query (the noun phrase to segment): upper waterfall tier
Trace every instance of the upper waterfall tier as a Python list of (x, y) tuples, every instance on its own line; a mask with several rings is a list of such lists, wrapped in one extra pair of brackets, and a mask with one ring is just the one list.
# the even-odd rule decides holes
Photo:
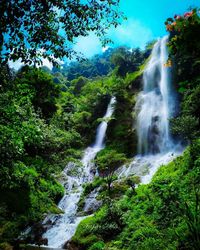
[(106, 113), (103, 118), (104, 120), (105, 118), (105, 120), (101, 122), (102, 123), (98, 126), (97, 131), (97, 133), (95, 142), (94, 147), (101, 148), (104, 146), (104, 141), (106, 133), (108, 123), (107, 125), (106, 117), (107, 118), (111, 117), (114, 111), (114, 105), (116, 101), (116, 98), (114, 97), (112, 97), (107, 109)]
[(169, 119), (172, 115), (174, 111), (175, 99), (175, 95), (171, 83), (171, 69), (164, 65), (168, 58), (168, 54), (166, 45), (167, 41), (167, 36), (161, 39), (154, 45), (150, 59), (143, 74), (143, 91), (139, 94), (138, 99), (136, 105), (136, 110), (138, 111), (137, 122), (138, 146), (138, 154), (152, 154), (166, 152), (171, 148), (173, 144), (171, 138), (169, 130)]

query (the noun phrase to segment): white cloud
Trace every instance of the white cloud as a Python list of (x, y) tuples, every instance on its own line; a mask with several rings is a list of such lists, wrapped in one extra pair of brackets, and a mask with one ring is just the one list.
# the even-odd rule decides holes
[[(147, 42), (153, 39), (154, 38), (151, 30), (143, 25), (142, 23), (137, 20), (132, 19), (128, 19), (128, 21), (124, 21), (122, 25), (120, 25), (116, 28), (113, 28), (108, 31), (108, 35), (107, 35), (114, 43), (111, 47), (115, 46), (120, 46), (125, 45), (131, 47), (131, 48), (136, 47), (144, 48)], [(92, 57), (94, 55), (105, 51), (108, 47), (104, 48), (102, 48), (101, 44), (98, 37), (93, 33), (90, 33), (90, 35), (86, 37), (81, 37), (77, 39), (77, 43), (74, 45), (73, 49), (84, 54), (84, 56), (88, 57)]]
[(45, 66), (49, 68), (50, 69), (54, 68), (53, 67), (52, 63), (50, 62), (49, 61), (49, 60), (45, 58), (45, 60), (43, 57), (42, 62), (42, 66)]
[(9, 61), (9, 67), (11, 68), (15, 68), (13, 69), (18, 70), (22, 67), (21, 66), (25, 65), (21, 62), (21, 59), (18, 60), (14, 62), (13, 61)]
[[(15, 70), (19, 70), (23, 65), (24, 67), (24, 63), (21, 62), (21, 59), (16, 60), (18, 61), (12, 62), (14, 61), (9, 61), (9, 64), (10, 68), (14, 68)], [(46, 66), (47, 67), (51, 70), (53, 67), (52, 63), (46, 58), (43, 58), (42, 61), (42, 66)], [(62, 62), (64, 61), (62, 61), (58, 59), (57, 58), (57, 62), (60, 64), (64, 63)]]
[(102, 47), (102, 52), (104, 52), (110, 48), (109, 46), (104, 46), (106, 47)]
[(111, 39), (113, 39), (115, 43), (115, 45), (126, 45), (132, 47), (137, 47), (144, 48), (147, 42), (154, 38), (153, 37), (152, 31), (137, 20), (132, 19), (128, 19), (128, 21), (124, 21), (122, 25), (118, 26), (116, 29), (112, 29), (111, 32), (109, 32), (111, 36)]
[(84, 56), (87, 57), (92, 57), (94, 55), (102, 52), (102, 47), (98, 37), (95, 34), (91, 33), (90, 32), (89, 36), (85, 37), (81, 37), (77, 39), (77, 43), (75, 44), (73, 48), (75, 51), (83, 53)]

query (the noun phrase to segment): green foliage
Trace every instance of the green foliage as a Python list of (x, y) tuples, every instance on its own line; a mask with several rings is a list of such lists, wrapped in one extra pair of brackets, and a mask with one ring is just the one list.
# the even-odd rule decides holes
[(99, 241), (97, 242), (90, 247), (89, 250), (103, 250), (105, 245), (106, 244), (102, 241)]
[(200, 64), (199, 63), (200, 52), (199, 39), (199, 35), (198, 31), (200, 26), (200, 22), (199, 9), (194, 9), (181, 16), (179, 15), (175, 15), (174, 18), (170, 18), (165, 22), (167, 30), (170, 32), (170, 38), (168, 44), (170, 52), (170, 56), (174, 61), (176, 66), (177, 82), (188, 83), (181, 87), (180, 91), (184, 92), (184, 88), (189, 89), (193, 86), (193, 79), (197, 78), (199, 75)]
[(98, 55), (93, 56), (91, 59), (89, 59), (79, 62), (72, 62), (68, 65), (69, 64), (64, 64), (62, 69), (56, 69), (63, 73), (63, 74), (67, 76), (67, 79), (71, 81), (72, 80), (77, 79), (80, 77), (90, 78), (90, 79), (95, 77), (104, 76), (108, 75), (114, 68), (114, 66), (111, 62), (110, 60), (113, 54), (114, 52), (115, 54), (116, 49), (110, 48), (103, 53)]
[(98, 154), (95, 160), (95, 164), (97, 165), (99, 171), (102, 175), (106, 175), (108, 170), (108, 172), (111, 171), (111, 172), (115, 170), (124, 163), (126, 159), (125, 155), (116, 151), (112, 149), (107, 148), (102, 150), (101, 150)]
[(78, 78), (73, 80), (72, 82), (71, 80), (71, 85), (74, 86), (74, 90), (73, 91), (75, 95), (79, 95), (83, 86), (86, 84), (87, 80), (83, 77), (82, 76)]
[[(10, 71), (8, 67), (1, 67), (2, 85), (0, 91), (0, 110), (1, 114), (0, 121), (0, 134), (1, 172), (0, 170), (1, 191), (0, 208), (2, 208), (2, 225), (0, 225), (0, 229), (8, 222), (13, 221), (16, 234), (25, 226), (41, 219), (44, 213), (50, 212), (57, 213), (61, 211), (54, 206), (59, 200), (63, 193), (63, 188), (55, 181), (55, 177), (67, 163), (81, 157), (81, 149), (93, 141), (96, 128), (105, 113), (110, 97), (119, 93), (127, 96), (128, 90), (121, 90), (121, 88), (126, 88), (124, 80), (117, 79), (113, 76), (91, 80), (84, 78), (76, 79), (70, 82), (65, 82), (66, 78), (60, 72), (56, 72), (51, 75), (46, 69), (39, 69), (24, 67), (16, 74)], [(112, 182), (117, 178), (113, 175), (115, 169), (123, 163), (126, 159), (125, 155), (117, 149), (111, 148), (107, 151), (103, 151), (97, 158), (104, 174), (104, 178), (97, 178), (92, 183), (85, 186), (84, 192), (81, 201), (84, 202), (84, 197), (96, 188), (102, 186), (102, 195), (105, 196), (105, 180), (110, 190)], [(123, 184), (118, 185), (114, 184), (113, 189), (113, 196), (124, 193), (127, 186)], [(9, 241), (11, 244), (14, 236), (10, 234), (6, 239), (1, 238), (0, 242)], [(118, 230), (118, 226), (111, 224), (111, 228), (107, 225), (107, 230), (111, 232), (114, 227)], [(89, 237), (88, 241), (93, 242), (95, 237)], [(64, 92), (60, 90), (62, 86), (65, 86)], [(17, 205), (12, 207), (13, 202)], [(111, 123), (112, 119), (107, 122)], [(55, 83), (55, 78), (58, 79)]]
[(36, 111), (41, 111), (42, 115), (45, 119), (51, 117), (55, 113), (57, 109), (56, 104), (56, 100), (59, 96), (60, 92), (59, 86), (55, 85), (51, 76), (51, 75), (39, 69), (30, 68), (28, 67), (23, 67), (17, 75), (17, 77), (15, 81), (17, 86), (17, 91), (20, 96), (23, 95), (27, 95), (29, 96), (34, 107)]
[(81, 221), (76, 231), (76, 234), (73, 236), (72, 241), (77, 245), (80, 247), (81, 246), (83, 250), (87, 249), (95, 243), (99, 241), (99, 238), (95, 235), (91, 233), (88, 236), (88, 231), (91, 232), (92, 227), (94, 223), (94, 219), (95, 220), (93, 216), (91, 216)]
[(120, 152), (126, 154), (126, 156), (131, 157), (136, 151), (137, 146), (136, 132), (134, 128), (133, 129), (134, 115), (133, 108), (135, 104), (136, 99), (136, 95), (138, 87), (137, 84), (140, 82), (138, 78), (134, 79), (129, 77), (130, 76), (128, 73), (124, 81), (118, 78), (112, 80), (115, 84), (116, 92), (116, 101), (117, 99), (115, 110), (113, 116), (113, 118), (110, 123), (107, 132), (107, 145), (112, 148), (116, 149)]
[(200, 244), (199, 239), (199, 228), (200, 212), (199, 199), (200, 195), (199, 190), (199, 184), (200, 176), (199, 168), (200, 142), (196, 141), (193, 147), (186, 150), (183, 156), (179, 157), (169, 164), (160, 168), (149, 185), (141, 185), (136, 189), (134, 194), (129, 192), (119, 201), (113, 201), (109, 200), (105, 201), (106, 206), (102, 207), (95, 215), (83, 221), (79, 226), (73, 240), (84, 249), (89, 249), (94, 243), (86, 247), (81, 239), (88, 238), (92, 235), (98, 237), (97, 241), (103, 239), (106, 243), (105, 249), (126, 249), (130, 250), (135, 249), (139, 250), (169, 249), (198, 249)]
[[(1, 72), (4, 84), (0, 90), (0, 110), (1, 114), (0, 121), (0, 148), (1, 158), (0, 162), (1, 166), (0, 175), (0, 208), (1, 214), (0, 233), (0, 242), (9, 242), (13, 243), (14, 238), (16, 238), (21, 230), (28, 224), (43, 218), (43, 214), (51, 211), (58, 214), (60, 211), (55, 204), (59, 201), (63, 194), (63, 187), (52, 176), (61, 171), (60, 165), (63, 167), (62, 157), (66, 148), (68, 149), (73, 146), (76, 146), (80, 138), (78, 133), (74, 131), (68, 131), (62, 130), (53, 124), (50, 124), (51, 104), (56, 107), (56, 103), (57, 87), (53, 84), (51, 76), (38, 69), (24, 69), (15, 76), (10, 74), (7, 68), (2, 68)], [(42, 114), (39, 110), (39, 106), (42, 111), (45, 106), (49, 112), (47, 116)], [(39, 84), (44, 84), (40, 89)]]
[(100, 177), (95, 177), (93, 181), (94, 182), (88, 183), (87, 182), (84, 186), (84, 189), (83, 194), (86, 195), (87, 195), (93, 191), (93, 190), (101, 185), (103, 181)]
[(115, 109), (112, 120), (110, 122), (108, 127), (106, 140), (107, 144), (110, 148), (116, 149), (118, 152), (123, 153), (128, 157), (132, 157), (132, 155), (136, 154), (137, 148), (137, 141), (136, 130), (133, 125), (135, 121), (136, 115), (133, 109), (136, 102), (136, 96), (139, 91), (141, 86), (142, 76), (143, 71), (148, 60), (148, 50), (141, 53), (143, 58), (146, 61), (136, 69), (138, 70), (133, 72), (127, 73), (125, 78), (119, 77), (115, 75), (108, 78), (107, 84), (109, 84), (109, 88), (113, 93), (116, 97), (116, 101)]
[(193, 139), (197, 138), (197, 137), (199, 134), (198, 129), (199, 131), (199, 120), (193, 116), (191, 115), (183, 115), (181, 116), (171, 120), (172, 122), (172, 130), (175, 135), (177, 135), (181, 136), (182, 139), (185, 139), (190, 141)]
[(105, 148), (107, 149), (105, 149), (100, 151), (97, 156), (95, 160), (95, 163), (100, 174), (101, 177), (102, 175), (107, 185), (108, 190), (108, 194), (110, 194), (111, 190), (111, 185), (113, 181), (117, 179), (117, 178), (114, 173), (115, 173), (115, 170), (123, 164), (126, 160), (126, 159), (125, 155), (114, 150)]
[[(200, 115), (199, 109), (200, 101), (199, 97), (200, 95), (200, 89), (199, 80), (193, 80), (189, 90), (188, 88), (187, 91), (185, 88), (181, 87), (182, 91), (181, 90), (182, 95), (181, 110), (180, 114), (177, 118), (173, 119), (172, 120), (172, 130), (174, 134), (182, 136), (182, 138), (191, 141), (196, 138), (200, 135), (200, 123), (199, 119)], [(183, 86), (183, 83), (181, 83), (181, 86)], [(187, 85), (188, 87), (188, 83), (186, 80)], [(185, 83), (184, 86), (186, 85)]]
[(187, 12), (182, 16), (176, 14), (173, 18), (169, 18), (166, 22), (166, 28), (170, 33), (170, 37), (168, 45), (170, 52), (170, 56), (176, 64), (176, 75), (175, 79), (181, 98), (181, 111), (178, 116), (178, 117), (172, 120), (172, 127), (175, 134), (181, 135), (181, 137), (187, 140), (191, 141), (199, 136), (200, 131), (199, 116), (200, 116), (199, 109), (199, 97), (200, 93), (199, 82), (199, 71), (200, 67), (199, 60), (200, 56), (199, 35), (198, 31), (200, 26), (200, 22), (199, 9), (194, 9)]
[(169, 42), (169, 46), (171, 53), (176, 54), (180, 52), (181, 51), (184, 55), (188, 55), (189, 53), (193, 53), (195, 50), (195, 56), (199, 56), (199, 48), (200, 50), (198, 39), (199, 41), (199, 37), (197, 32), (199, 28), (200, 22), (200, 18), (198, 13), (199, 9), (194, 9), (185, 13), (183, 16), (177, 15), (174, 16), (174, 18), (168, 18), (166, 22), (165, 22), (167, 30), (173, 34), (174, 36)]
[(104, 45), (109, 41), (105, 37), (106, 31), (112, 26), (116, 27), (123, 18), (123, 14), (119, 10), (119, 0), (94, 1), (86, 2), (70, 0), (46, 1), (41, 2), (35, 1), (26, 2), (25, 0), (21, 1), (17, 0), (9, 2), (5, 0), (2, 0), (0, 8), (0, 21), (1, 25), (0, 30), (0, 41), (1, 61), (16, 60), (21, 58), (22, 62), (31, 64), (32, 62), (37, 63), (41, 63), (42, 57), (46, 58), (56, 64), (58, 58), (77, 56), (77, 53), (71, 48), (72, 42), (73, 44), (78, 36), (88, 36), (89, 32), (94, 32), (100, 39)]
[(111, 58), (111, 62), (115, 65), (116, 68), (115, 69), (116, 75), (121, 77), (125, 77), (127, 73), (133, 72), (138, 70), (139, 67), (141, 63), (142, 64), (145, 58), (146, 54), (143, 52), (141, 52), (139, 48), (135, 49), (131, 49), (126, 47), (119, 47), (113, 54)]
[(141, 181), (139, 176), (129, 176), (126, 180), (127, 185), (129, 185), (132, 189), (132, 190), (134, 193), (135, 195), (135, 189), (136, 185), (138, 185)]
[[(181, 106), (180, 115), (172, 121), (174, 133), (193, 142), (183, 155), (166, 166), (162, 166), (149, 185), (139, 185), (140, 179), (136, 176), (130, 176), (117, 182), (115, 171), (118, 167), (127, 162), (127, 157), (131, 157), (136, 150), (137, 143), (135, 129), (132, 125), (136, 115), (133, 110), (136, 100), (136, 95), (140, 89), (141, 78), (152, 44), (148, 45), (145, 51), (134, 49), (130, 52), (128, 48), (112, 49), (100, 56), (96, 56), (90, 60), (79, 63), (72, 63), (62, 69), (54, 68), (52, 74), (46, 69), (36, 69), (25, 67), (15, 75), (8, 67), (1, 65), (0, 76), (2, 80), (0, 88), (0, 152), (1, 156), (0, 183), (0, 248), (9, 249), (13, 241), (26, 226), (42, 219), (44, 214), (49, 212), (58, 213), (62, 212), (55, 205), (63, 195), (63, 188), (55, 179), (68, 161), (76, 161), (81, 158), (82, 148), (91, 143), (94, 139), (96, 127), (102, 120), (111, 96), (116, 96), (117, 101), (113, 117), (107, 121), (109, 125), (106, 137), (106, 148), (98, 153), (94, 161), (101, 177), (95, 178), (93, 182), (85, 184), (83, 193), (79, 203), (79, 209), (83, 206), (85, 197), (95, 189), (99, 187), (98, 199), (102, 199), (103, 205), (93, 216), (89, 216), (81, 222), (72, 240), (81, 250), (94, 250), (107, 249), (113, 250), (196, 249), (200, 249), (199, 222), (200, 218), (199, 199), (200, 152), (199, 131), (199, 97), (200, 93), (199, 82), (199, 60), (200, 52), (198, 35), (194, 36), (194, 32), (199, 26), (199, 15), (194, 11), (181, 18), (169, 19), (167, 25), (172, 25), (171, 36), (169, 42), (171, 56), (177, 65), (176, 85), (180, 92)], [(7, 56), (16, 58), (20, 55), (24, 56), (22, 60), (33, 61), (35, 56), (30, 48), (21, 52), (16, 48)], [(71, 54), (65, 51), (57, 55), (62, 45), (59, 40), (55, 51), (54, 44), (49, 49), (58, 57)], [(76, 16), (66, 34), (72, 34), (67, 39), (73, 41), (74, 33), (73, 26), (77, 20)], [(106, 7), (108, 2), (112, 8), (118, 6), (117, 1), (102, 1), (97, 5)], [(79, 21), (85, 18), (78, 0), (77, 9), (72, 11), (81, 15)], [(51, 0), (47, 5), (47, 12), (55, 14)], [(18, 10), (18, 1), (10, 7)], [(43, 35), (48, 25), (43, 30), (38, 31), (38, 35)], [(99, 11), (105, 15), (106, 9), (100, 7)], [(45, 45), (41, 36), (39, 47)], [(98, 1), (92, 1), (88, 10), (90, 14), (92, 4)], [(101, 26), (96, 27), (94, 22), (94, 29), (101, 30)], [(38, 25), (48, 20), (49, 16)], [(4, 2), (0, 9), (6, 7)], [(19, 13), (19, 17), (27, 14)], [(114, 12), (111, 7), (111, 17)], [(51, 26), (55, 16), (52, 16)], [(68, 4), (63, 8), (70, 8)], [(77, 30), (77, 37), (81, 30)], [(88, 32), (87, 28), (82, 32)], [(190, 44), (194, 41), (194, 47)], [(114, 66), (114, 72), (110, 74)], [(109, 74), (109, 76), (97, 77)], [(76, 174), (75, 168), (72, 174)], [(94, 17), (97, 13), (95, 8)], [(107, 60), (112, 57), (111, 62)], [(140, 186), (135, 189), (136, 184)], [(50, 31), (45, 34), (50, 35)]]
[(75, 234), (72, 239), (72, 241), (82, 249), (88, 249), (89, 247), (96, 249), (98, 247), (103, 247), (104, 245), (102, 240), (106, 241), (107, 240), (114, 237), (116, 235), (121, 231), (124, 225), (122, 219), (122, 212), (117, 204), (114, 204), (111, 199), (107, 199), (104, 206), (93, 216), (87, 218), (82, 221), (79, 225)]
[(101, 186), (104, 182), (104, 180), (103, 179), (99, 177), (95, 177), (93, 181), (88, 183), (83, 184), (84, 189), (81, 195), (80, 199), (78, 203), (78, 210), (81, 211), (84, 206), (85, 202), (85, 198), (95, 189), (99, 187), (101, 187)]

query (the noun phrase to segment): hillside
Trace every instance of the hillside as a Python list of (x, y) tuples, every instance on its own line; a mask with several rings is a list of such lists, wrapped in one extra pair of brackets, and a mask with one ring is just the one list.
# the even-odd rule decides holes
[[(52, 240), (52, 246), (56, 248), (61, 247), (72, 250), (113, 250), (200, 249), (200, 108), (200, 35), (199, 31), (200, 23), (199, 9), (195, 9), (183, 15), (168, 19), (165, 24), (170, 36), (148, 44), (144, 50), (121, 47), (106, 50), (104, 53), (84, 62), (74, 62), (59, 69), (55, 67), (51, 71), (43, 67), (25, 66), (15, 73), (7, 64), (0, 64), (1, 85), (0, 90), (0, 142), (1, 165), (0, 174), (0, 249), (9, 250), (25, 244), (47, 245)], [(164, 160), (151, 181), (146, 184), (144, 180), (151, 172), (156, 157), (161, 160), (164, 154), (171, 157), (172, 161), (164, 165)], [(133, 167), (133, 171), (128, 173), (121, 166), (129, 168)], [(147, 156), (152, 156), (149, 162), (143, 161)], [(63, 223), (67, 225), (66, 231), (58, 231), (63, 229)], [(61, 235), (62, 245), (56, 237)], [(29, 227), (28, 233), (20, 234)], [(163, 55), (168, 49), (170, 54)], [(73, 227), (74, 235), (69, 232)]]

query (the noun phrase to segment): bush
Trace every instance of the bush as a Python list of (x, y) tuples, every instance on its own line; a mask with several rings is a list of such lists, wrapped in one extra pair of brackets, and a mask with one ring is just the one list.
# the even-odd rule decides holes
[(88, 250), (103, 250), (105, 246), (105, 243), (103, 241), (99, 241), (97, 242), (91, 246)]

